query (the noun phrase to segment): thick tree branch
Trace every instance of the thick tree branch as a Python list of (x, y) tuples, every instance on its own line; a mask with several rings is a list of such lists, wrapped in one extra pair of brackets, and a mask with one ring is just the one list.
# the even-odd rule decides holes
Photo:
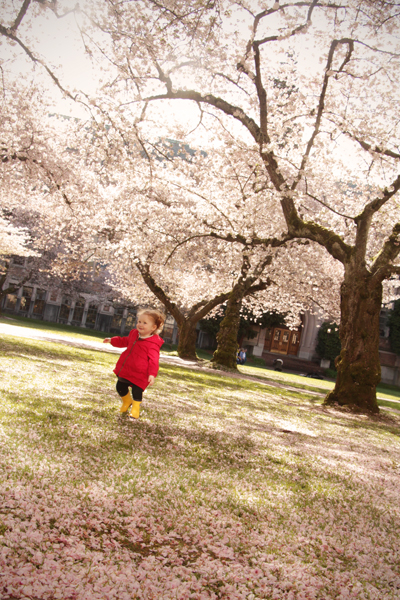
[(268, 114), (267, 105), (267, 94), (262, 82), (260, 52), (258, 44), (254, 43), (253, 45), (254, 51), (254, 58), (256, 70), (255, 79), (254, 81), (259, 101), (260, 125), (261, 130), (262, 138), (259, 143), (262, 146), (265, 142), (267, 145), (270, 141), (268, 134), (268, 122), (267, 118)]
[[(330, 230), (325, 228), (318, 224), (313, 222), (303, 221), (297, 214), (295, 210), (291, 214), (289, 211), (288, 225), (290, 234), (292, 238), (299, 238), (308, 239), (315, 242), (324, 247), (332, 256), (343, 264), (349, 260), (353, 252), (352, 246), (346, 244), (342, 238), (337, 234)], [(294, 202), (290, 199), (290, 203)]]
[(148, 97), (142, 101), (149, 101), (167, 99), (175, 99), (192, 100), (198, 103), (205, 103), (214, 107), (220, 110), (229, 116), (232, 116), (239, 121), (246, 127), (257, 143), (259, 143), (261, 133), (260, 128), (255, 121), (244, 112), (241, 108), (231, 104), (223, 99), (210, 94), (203, 95), (193, 90), (178, 90), (174, 91), (167, 91), (167, 93)]
[(244, 297), (246, 297), (254, 294), (260, 291), (263, 291), (272, 284), (272, 280), (270, 278), (266, 278), (268, 279), (261, 281), (257, 284), (251, 285), (247, 290), (244, 295)]
[(382, 194), (370, 202), (365, 206), (363, 211), (354, 219), (357, 224), (361, 222), (370, 218), (377, 212), (400, 190), (400, 174), (393, 182), (390, 187), (383, 190)]
[(400, 275), (400, 265), (392, 265), (387, 268), (387, 277), (385, 278), (390, 278), (391, 275)]
[(139, 272), (147, 286), (166, 308), (171, 314), (174, 318), (179, 326), (183, 324), (184, 318), (181, 312), (177, 306), (169, 297), (163, 289), (158, 285), (153, 277), (150, 272), (149, 264), (143, 264), (139, 261), (134, 263)]
[(26, 14), (26, 13), (31, 2), (31, 0), (24, 0), (23, 4), (13, 24), (10, 29), (13, 32), (15, 32), (19, 26), (23, 19)]
[(396, 223), (392, 230), (391, 234), (384, 244), (381, 251), (375, 260), (371, 269), (372, 274), (378, 281), (382, 281), (388, 277), (400, 267), (391, 264), (400, 253), (400, 223)]
[[(364, 260), (368, 240), (368, 236), (373, 216), (377, 212), (381, 209), (383, 205), (389, 201), (400, 189), (400, 174), (392, 184), (389, 189), (386, 187), (382, 194), (367, 204), (359, 215), (354, 219), (357, 226), (357, 230), (355, 247), (358, 255), (361, 260)], [(381, 260), (387, 254), (384, 252)]]
[(196, 323), (203, 318), (214, 308), (228, 299), (230, 292), (222, 293), (217, 295), (208, 301), (202, 301), (194, 305), (189, 311), (187, 316), (180, 310), (176, 303), (174, 303), (164, 290), (157, 284), (150, 272), (150, 265), (139, 262), (134, 262), (145, 283), (153, 293), (162, 303), (174, 318), (180, 328), (185, 321), (190, 321), (195, 324)]
[(231, 292), (226, 292), (217, 295), (209, 301), (204, 301), (193, 306), (189, 313), (191, 320), (197, 322), (205, 317), (212, 309), (226, 301), (228, 299)]

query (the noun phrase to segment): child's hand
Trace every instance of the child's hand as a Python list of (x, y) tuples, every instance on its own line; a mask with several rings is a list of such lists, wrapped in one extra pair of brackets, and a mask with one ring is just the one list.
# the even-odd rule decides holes
[(103, 341), (103, 343), (109, 343), (111, 342), (111, 338), (105, 338)]
[(154, 384), (155, 381), (155, 377), (153, 375), (149, 375), (148, 382), (150, 386)]

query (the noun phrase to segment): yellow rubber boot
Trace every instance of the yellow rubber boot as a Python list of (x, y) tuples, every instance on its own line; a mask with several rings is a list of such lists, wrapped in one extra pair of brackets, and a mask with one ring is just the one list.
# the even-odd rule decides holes
[(120, 408), (120, 412), (122, 413), (127, 411), (132, 403), (132, 398), (129, 392), (128, 393), (128, 394), (123, 397), (121, 397), (122, 403), (121, 407)]
[(140, 410), (140, 406), (141, 402), (133, 400), (132, 403), (132, 408), (130, 416), (130, 418), (134, 419), (138, 419), (139, 418)]

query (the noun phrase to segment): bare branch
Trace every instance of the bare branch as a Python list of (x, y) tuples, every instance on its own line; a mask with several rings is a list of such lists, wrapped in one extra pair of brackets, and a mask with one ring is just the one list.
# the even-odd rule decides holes
[(362, 140), (348, 131), (343, 131), (344, 134), (349, 136), (350, 138), (354, 140), (365, 150), (371, 153), (385, 156), (396, 159), (400, 159), (400, 153), (387, 149), (378, 146), (374, 146), (374, 147), (370, 144)]
[(40, 59), (34, 56), (31, 50), (10, 30), (1, 25), (0, 26), (0, 34), (7, 38), (16, 43), (20, 46), (30, 59), (30, 60), (36, 64), (40, 64), (46, 71), (58, 88), (68, 97), (74, 101), (76, 101), (76, 96), (74, 96), (67, 90), (62, 86), (58, 78), (46, 64)]
[(231, 104), (223, 99), (215, 96), (211, 94), (203, 95), (193, 90), (179, 90), (173, 91), (171, 90), (166, 93), (145, 98), (144, 101), (149, 101), (167, 99), (175, 99), (192, 100), (199, 103), (205, 103), (214, 107), (220, 110), (229, 116), (232, 116), (239, 121), (246, 127), (257, 143), (260, 143), (261, 135), (260, 128), (253, 119), (246, 114), (241, 108)]
[(192, 236), (190, 236), (186, 238), (175, 246), (166, 259), (164, 264), (166, 265), (172, 257), (177, 250), (182, 246), (191, 241), (195, 239), (210, 237), (210, 234), (206, 233), (208, 234), (196, 234)]
[(323, 201), (319, 198), (315, 196), (308, 191), (307, 181), (305, 181), (306, 187), (306, 195), (329, 210), (334, 213), (341, 217), (354, 221), (356, 219), (355, 218), (345, 214), (339, 212)]
[[(203, 200), (215, 209), (227, 222), (232, 229), (235, 229), (231, 221), (227, 215), (211, 200), (205, 196), (191, 189), (181, 185), (172, 181), (167, 182), (173, 186), (179, 189), (190, 193), (194, 195)], [(160, 182), (165, 183), (165, 180), (157, 178)]]
[[(312, 0), (312, 2), (299, 2), (294, 4), (294, 6), (308, 6), (309, 8), (307, 15), (306, 22), (298, 26), (284, 37), (288, 38), (292, 37), (300, 33), (305, 30), (309, 26), (314, 8), (320, 4), (320, 0)], [(274, 35), (256, 41), (253, 43), (258, 45), (258, 46), (271, 41), (277, 41), (280, 36)], [(285, 6), (282, 5), (278, 8), (274, 9), (270, 9), (262, 14), (262, 18), (267, 15), (280, 10), (284, 10)]]
[(354, 41), (349, 38), (344, 38), (344, 39), (332, 41), (328, 55), (322, 87), (319, 99), (318, 107), (313, 131), (309, 140), (304, 154), (302, 159), (298, 175), (292, 183), (291, 189), (295, 190), (301, 178), (302, 173), (305, 167), (314, 144), (314, 142), (320, 130), (321, 122), (324, 109), (329, 80), (332, 70), (332, 65), (336, 48), (340, 45), (344, 44), (348, 44), (348, 51), (344, 62), (348, 62), (354, 49)]
[(50, 9), (58, 19), (61, 19), (72, 13), (75, 13), (80, 10), (79, 4), (77, 3), (73, 8), (65, 10), (61, 16), (58, 12), (57, 8), (58, 4), (58, 0), (33, 0), (37, 3)]

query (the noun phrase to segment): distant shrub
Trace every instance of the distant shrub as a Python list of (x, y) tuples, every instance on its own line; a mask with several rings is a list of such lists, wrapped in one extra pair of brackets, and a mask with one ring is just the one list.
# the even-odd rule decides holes
[(265, 367), (266, 365), (265, 360), (259, 357), (257, 357), (251, 356), (253, 357), (249, 357), (248, 363), (249, 362), (257, 366)]
[(321, 326), (318, 332), (316, 351), (320, 358), (328, 360), (333, 364), (336, 357), (340, 354), (341, 346), (339, 334), (339, 328), (336, 323), (326, 322), (321, 325)]
[(337, 371), (331, 368), (327, 368), (329, 369), (325, 369), (325, 376), (331, 379), (336, 379), (337, 375)]

